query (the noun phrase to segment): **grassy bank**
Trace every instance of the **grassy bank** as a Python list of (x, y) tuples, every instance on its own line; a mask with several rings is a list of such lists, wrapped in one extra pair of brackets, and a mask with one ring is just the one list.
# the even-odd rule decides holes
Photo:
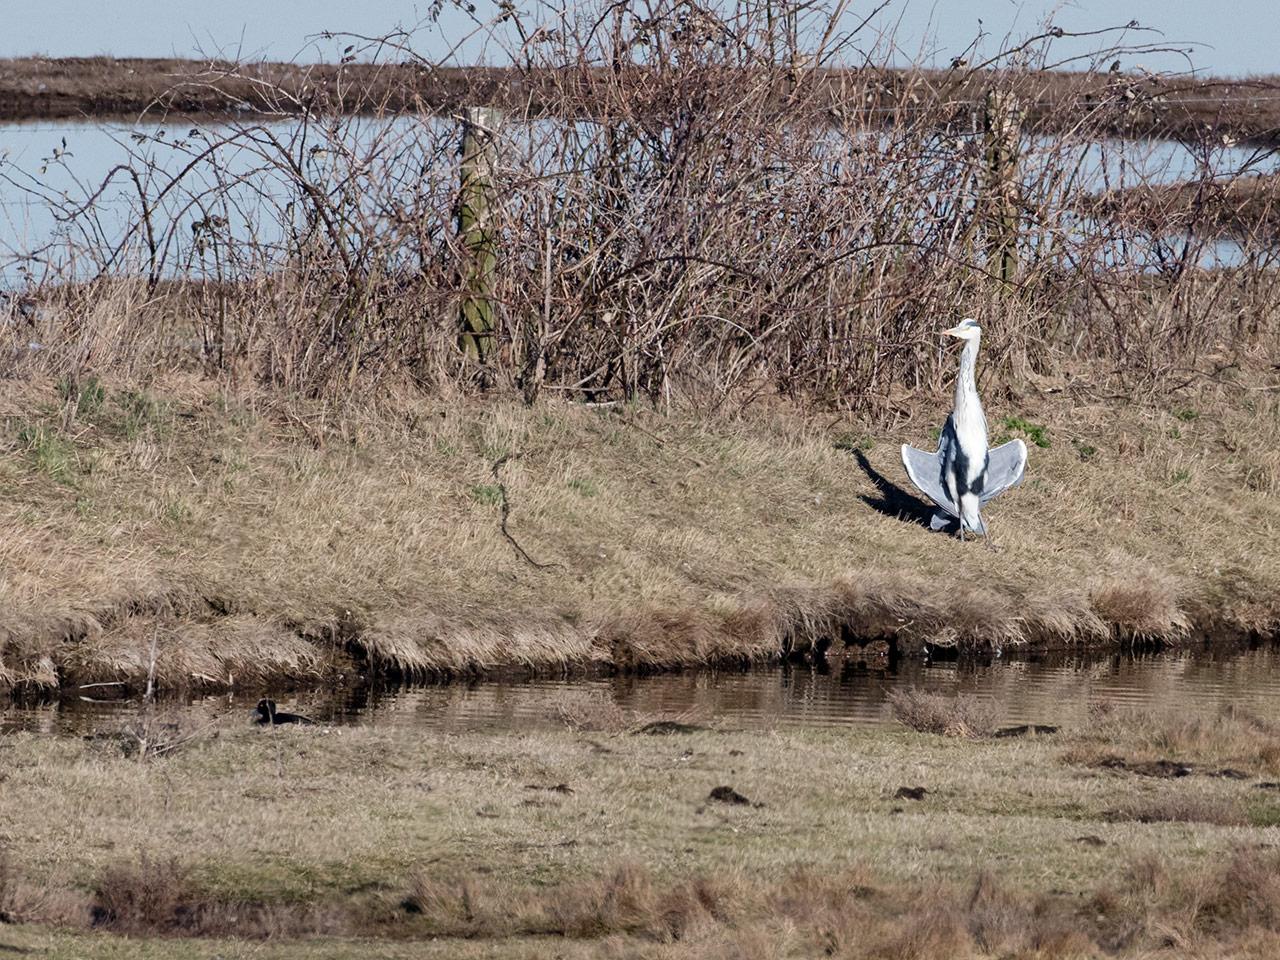
[(1111, 714), (1080, 730), (1026, 738), (956, 739), (891, 729), (755, 732), (707, 729), (685, 735), (645, 736), (626, 725), (472, 736), (406, 729), (248, 728), (233, 720), (164, 759), (141, 763), (121, 754), (119, 741), (4, 736), (4, 870), (0, 874), (0, 944), (56, 956), (340, 956), (356, 947), (369, 956), (766, 957), (898, 957), (1271, 956), (1280, 937), (1280, 898), (1274, 881), (1280, 732), (1260, 719), (1238, 714), (1208, 720)]
[(1210, 180), (1138, 187), (1099, 196), (1097, 208), (1100, 215), (1159, 223), (1179, 220), (1200, 223), (1224, 237), (1253, 235), (1274, 238), (1280, 235), (1280, 214), (1276, 203), (1280, 178), (1274, 172), (1220, 182)]
[(155, 677), (164, 687), (329, 681), (360, 670), (431, 674), (566, 668), (650, 669), (773, 658), (831, 640), (887, 640), (906, 651), (928, 643), (969, 648), (1183, 640), (1202, 632), (1273, 632), (1277, 622), (1277, 398), (1274, 392), (1206, 388), (1151, 405), (1105, 401), (1089, 378), (1043, 383), (1043, 392), (989, 397), (993, 436), (1025, 436), (1032, 451), (1026, 482), (989, 509), (997, 549), (931, 534), (919, 525), (925, 507), (903, 492), (898, 443), (928, 444), (947, 401), (940, 396), (888, 429), (762, 400), (740, 415), (657, 413), (641, 407), (399, 398), (360, 414), (230, 392), (203, 381), (173, 377), (150, 384), (6, 382), (0, 393), (0, 683), (22, 689)]

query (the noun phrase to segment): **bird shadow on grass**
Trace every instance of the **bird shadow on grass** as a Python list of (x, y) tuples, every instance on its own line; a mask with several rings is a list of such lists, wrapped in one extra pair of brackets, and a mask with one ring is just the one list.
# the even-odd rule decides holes
[(876, 488), (878, 495), (859, 495), (862, 501), (881, 514), (913, 524), (928, 527), (935, 509), (932, 505), (894, 483), (876, 470), (861, 451), (855, 450), (851, 453)]

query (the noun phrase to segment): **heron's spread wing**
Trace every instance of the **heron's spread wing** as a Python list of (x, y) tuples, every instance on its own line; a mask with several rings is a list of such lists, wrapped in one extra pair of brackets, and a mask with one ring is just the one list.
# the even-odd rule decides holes
[(934, 453), (925, 452), (904, 444), (902, 448), (902, 457), (905, 470), (912, 483), (944, 512), (954, 517), (960, 515), (947, 490), (943, 478), (944, 447)]
[(1015, 439), (990, 450), (983, 490), (980, 499), (982, 503), (986, 503), (1005, 490), (1019, 483), (1024, 475), (1027, 457), (1027, 449), (1023, 440)]

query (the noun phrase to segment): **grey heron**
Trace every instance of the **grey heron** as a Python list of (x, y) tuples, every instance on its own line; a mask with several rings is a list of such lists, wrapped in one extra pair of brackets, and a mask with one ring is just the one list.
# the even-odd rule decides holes
[(968, 318), (942, 333), (965, 341), (955, 388), (954, 408), (941, 431), (938, 451), (929, 453), (904, 444), (902, 448), (903, 465), (911, 482), (938, 506), (930, 524), (932, 530), (942, 530), (958, 519), (961, 540), (966, 531), (986, 536), (986, 525), (980, 514), (980, 507), (1023, 478), (1028, 450), (1019, 438), (989, 450), (987, 424), (975, 383), (975, 366), (981, 338), (981, 328), (976, 320)]

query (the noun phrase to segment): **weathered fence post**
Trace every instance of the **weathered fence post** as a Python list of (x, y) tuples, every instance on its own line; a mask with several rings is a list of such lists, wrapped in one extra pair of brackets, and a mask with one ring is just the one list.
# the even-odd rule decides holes
[(494, 323), (494, 280), (497, 262), (496, 237), (496, 199), (494, 175), (497, 164), (496, 149), (496, 129), (502, 113), (493, 107), (473, 107), (466, 110), (462, 140), (461, 187), (458, 217), (458, 229), (463, 249), (463, 264), (460, 345), (467, 355), (483, 361), (493, 349)]
[(987, 230), (989, 262), (1000, 279), (1007, 285), (1015, 280), (1018, 266), (1019, 213), (1018, 209), (1019, 177), (1018, 171), (1021, 124), (1021, 110), (1017, 97), (1009, 92), (992, 90), (987, 93), (984, 111), (984, 149), (987, 171), (988, 219)]

